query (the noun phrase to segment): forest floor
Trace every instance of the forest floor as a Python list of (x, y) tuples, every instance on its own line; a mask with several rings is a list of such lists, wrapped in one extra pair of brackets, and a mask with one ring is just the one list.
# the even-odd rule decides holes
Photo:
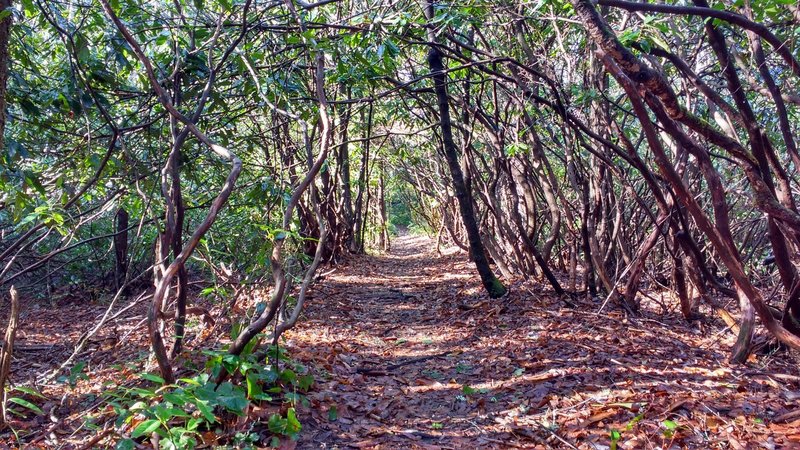
[[(754, 356), (747, 365), (731, 365), (726, 360), (735, 336), (710, 310), (701, 309), (702, 319), (687, 323), (674, 306), (677, 302), (650, 293), (640, 316), (628, 316), (610, 305), (600, 312), (600, 302), (572, 298), (577, 307), (568, 307), (546, 287), (533, 281), (512, 281), (509, 296), (492, 301), (484, 293), (465, 253), (450, 248), (437, 256), (430, 239), (405, 235), (393, 241), (389, 254), (349, 257), (338, 265), (323, 268), (298, 327), (285, 335), (288, 354), (311, 371), (316, 379), (305, 406), (298, 404), (298, 415), (304, 427), (295, 448), (442, 449), (481, 448), (610, 449), (615, 441), (620, 449), (677, 448), (763, 449), (800, 448), (800, 376), (797, 356), (783, 352)], [(79, 448), (96, 433), (84, 425), (90, 414), (113, 426), (113, 411), (103, 407), (103, 394), (112, 385), (135, 382), (148, 360), (148, 346), (142, 326), (146, 304), (142, 302), (102, 329), (76, 360), (85, 365), (64, 381), (37, 387), (47, 399), (31, 398), (47, 413), (14, 421), (26, 448)], [(58, 367), (69, 355), (79, 336), (91, 327), (108, 306), (101, 301), (89, 302), (77, 298), (61, 298), (54, 304), (25, 304), (11, 381), (16, 385), (27, 385), (40, 374)], [(198, 355), (197, 367), (203, 367), (201, 350), (221, 346), (201, 339), (189, 341), (187, 352)], [(206, 337), (211, 332), (198, 322), (189, 334)], [(220, 304), (212, 313), (221, 317)]]
[(796, 356), (780, 353), (755, 357), (747, 366), (728, 364), (728, 352), (735, 336), (708, 310), (703, 319), (688, 323), (674, 310), (665, 314), (657, 304), (646, 305), (641, 316), (629, 317), (608, 307), (598, 314), (599, 304), (587, 300), (570, 309), (543, 286), (523, 282), (513, 283), (508, 297), (492, 301), (484, 293), (465, 254), (451, 251), (439, 256), (431, 252), (432, 242), (424, 237), (403, 236), (394, 241), (389, 255), (351, 257), (315, 287), (303, 322), (288, 335), (289, 353), (315, 370), (317, 379), (309, 408), (303, 412), (304, 429), (298, 448), (460, 449), (465, 448), (566, 448), (609, 449), (614, 441), (623, 449), (670, 448), (715, 448), (748, 449), (800, 448), (800, 381)]

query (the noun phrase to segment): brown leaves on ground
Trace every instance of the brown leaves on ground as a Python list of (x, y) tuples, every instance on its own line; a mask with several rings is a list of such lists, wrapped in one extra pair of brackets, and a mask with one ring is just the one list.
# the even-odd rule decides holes
[[(324, 276), (314, 287), (303, 321), (286, 336), (289, 355), (312, 368), (317, 381), (309, 395), (310, 407), (298, 406), (303, 429), (297, 448), (436, 449), (487, 448), (564, 449), (610, 449), (614, 441), (620, 449), (765, 449), (800, 448), (800, 384), (796, 356), (781, 352), (756, 357), (746, 366), (727, 364), (728, 352), (735, 338), (712, 310), (703, 311), (706, 318), (689, 324), (676, 311), (664, 313), (665, 304), (645, 305), (641, 316), (630, 317), (609, 308), (598, 314), (599, 303), (579, 300), (576, 308), (568, 308), (550, 292), (534, 282), (513, 282), (508, 297), (492, 301), (483, 292), (473, 267), (462, 252), (438, 257), (429, 252), (430, 240), (405, 236), (394, 242), (395, 249), (390, 255), (354, 257), (337, 266), (323, 269)], [(141, 331), (144, 303), (97, 334), (77, 360), (87, 362), (88, 379), (78, 378), (74, 389), (60, 382), (42, 388), (48, 401), (30, 398), (46, 413), (15, 419), (13, 426), (27, 436), (27, 448), (52, 448), (55, 440), (66, 448), (78, 448), (95, 434), (81, 425), (90, 413), (100, 423), (113, 422), (114, 412), (96, 396), (113, 386), (136, 378), (149, 353), (145, 335)], [(20, 385), (58, 366), (72, 351), (71, 345), (104, 312), (106, 305), (68, 301), (54, 309), (33, 304), (24, 310), (11, 381)], [(204, 337), (188, 344), (185, 357), (201, 368), (204, 357), (198, 349), (213, 347)], [(274, 411), (263, 405), (249, 409), (246, 420), (263, 422)], [(201, 439), (206, 445), (215, 444), (213, 432)], [(193, 332), (207, 334), (209, 328), (198, 325)], [(292, 447), (295, 443), (283, 438), (282, 445)]]
[(800, 386), (795, 357), (782, 352), (757, 358), (749, 368), (726, 363), (733, 336), (725, 331), (725, 325), (708, 312), (707, 319), (688, 324), (676, 313), (665, 314), (645, 310), (641, 317), (628, 317), (616, 312), (595, 313), (600, 305), (587, 301), (569, 310), (551, 294), (533, 283), (515, 282), (507, 299), (489, 300), (482, 291), (472, 267), (462, 253), (438, 257), (428, 253), (429, 240), (407, 236), (395, 242), (392, 254), (351, 258), (317, 285), (301, 325), (288, 335), (289, 354), (312, 367), (318, 382), (310, 396), (312, 406), (303, 412), (304, 431), (298, 447), (452, 449), (463, 448), (611, 448), (613, 441), (622, 449), (665, 448), (800, 448), (800, 415), (797, 411)]

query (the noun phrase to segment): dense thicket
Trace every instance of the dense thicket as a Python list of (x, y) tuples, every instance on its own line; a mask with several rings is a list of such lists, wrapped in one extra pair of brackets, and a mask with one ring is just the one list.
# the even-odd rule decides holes
[(115, 299), (112, 309), (147, 300), (149, 337), (163, 377), (169, 382), (181, 351), (187, 314), (201, 313), (188, 294), (194, 280), (226, 302), (247, 290), (271, 288), (271, 294), (247, 316), (232, 318), (246, 325), (227, 350), (238, 355), (265, 329), (273, 342), (297, 321), (319, 264), (350, 254), (389, 248), (392, 232), (411, 228), (467, 250), (492, 298), (507, 291), (501, 281), (520, 276), (541, 279), (569, 305), (571, 296), (587, 295), (606, 307), (637, 311), (643, 290), (670, 292), (687, 320), (705, 303), (723, 314), (729, 299), (740, 306), (739, 339), (731, 354), (736, 361), (747, 360), (757, 320), (783, 345), (800, 350), (800, 214), (797, 205), (800, 10), (792, 0), (643, 3), (620, 0), (544, 0), (529, 2), (293, 1), (238, 0), (150, 1), (24, 1), (4, 10), (0, 31), (0, 85), (7, 85), (0, 205), (2, 284), (17, 286), (24, 296), (44, 298), (68, 289)]

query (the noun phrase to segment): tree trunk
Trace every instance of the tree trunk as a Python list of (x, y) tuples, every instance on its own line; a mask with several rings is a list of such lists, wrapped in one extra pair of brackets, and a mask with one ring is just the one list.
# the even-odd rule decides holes
[[(342, 223), (340, 229), (342, 236), (340, 236), (341, 242), (336, 244), (342, 246), (347, 249), (352, 250), (354, 245), (354, 217), (352, 193), (349, 149), (348, 138), (348, 131), (351, 114), (350, 106), (347, 105), (340, 122), (340, 143), (337, 150), (337, 163), (341, 193)], [(348, 100), (350, 97), (350, 92), (348, 87)]]
[[(6, 99), (7, 83), (9, 72), (9, 52), (8, 48), (11, 25), (12, 25), (13, 14), (10, 14), (0, 21), (0, 150), (5, 149), (4, 133), (6, 125), (6, 109), (7, 103)], [(12, 4), (11, 0), (0, 0), (0, 11), (10, 11)]]
[[(428, 61), (434, 83), (437, 100), (444, 153), (450, 170), (453, 186), (459, 205), (462, 219), (467, 232), (471, 255), (484, 286), (490, 297), (499, 298), (506, 294), (507, 289), (497, 278), (491, 270), (482, 242), (472, 203), (472, 195), (467, 189), (458, 159), (457, 147), (453, 139), (445, 71), (442, 54), (436, 46), (431, 45), (428, 54)], [(425, 12), (429, 23), (433, 21), (434, 15), (432, 2), (428, 2)], [(431, 26), (428, 30), (430, 41), (436, 41), (436, 34)]]
[(118, 291), (125, 283), (128, 267), (128, 236), (129, 216), (125, 208), (120, 207), (115, 217), (116, 227), (116, 232), (113, 239), (115, 256), (115, 287)]
[[(697, 225), (711, 241), (735, 282), (737, 289), (742, 291), (767, 329), (782, 342), (794, 349), (800, 349), (800, 338), (789, 331), (776, 321), (759, 290), (752, 284), (745, 271), (735, 246), (717, 229), (691, 194), (666, 155), (657, 133), (644, 106), (644, 100), (632, 81), (623, 73), (623, 69), (608, 56), (604, 60), (607, 68), (621, 84), (631, 101), (648, 143), (653, 151), (654, 159), (664, 177), (671, 184), (677, 198), (692, 215)], [(580, 13), (584, 23), (597, 40), (603, 40), (603, 46), (609, 43), (603, 39), (612, 39), (618, 44), (616, 39), (607, 35), (610, 31), (588, 1), (580, 0), (573, 0), (573, 4)], [(674, 136), (682, 138), (676, 125), (669, 116), (663, 104), (648, 101), (648, 104), (667, 132)]]
[(5, 385), (8, 379), (12, 359), (14, 342), (19, 319), (20, 307), (18, 293), (13, 285), (10, 290), (11, 308), (9, 320), (4, 338), (2, 350), (0, 348), (0, 404), (2, 407), (2, 422), (5, 424), (7, 420), (6, 403), (6, 394)]
[(366, 131), (364, 149), (362, 150), (361, 165), (359, 171), (358, 183), (354, 211), (354, 233), (353, 243), (351, 249), (353, 253), (363, 254), (365, 252), (364, 233), (366, 218), (367, 214), (364, 207), (365, 194), (368, 198), (368, 172), (370, 155), (371, 137), (373, 117), (373, 103), (370, 102), (368, 110)]
[(381, 251), (388, 251), (390, 248), (390, 241), (388, 229), (388, 220), (385, 193), (386, 188), (385, 185), (385, 162), (381, 161), (379, 171), (378, 201), (379, 205), (378, 206), (380, 217), (380, 231), (379, 242)]

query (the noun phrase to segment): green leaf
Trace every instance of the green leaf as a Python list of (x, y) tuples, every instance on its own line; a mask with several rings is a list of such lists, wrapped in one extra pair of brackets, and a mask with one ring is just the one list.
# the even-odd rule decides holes
[(256, 372), (251, 372), (246, 375), (247, 393), (248, 398), (254, 399), (261, 395), (263, 392), (258, 382), (260, 377)]
[(679, 425), (675, 422), (671, 420), (666, 420), (662, 422), (664, 426), (667, 430), (673, 431), (677, 429)]
[(210, 423), (216, 423), (216, 417), (214, 416), (212, 408), (209, 406), (208, 402), (199, 399), (195, 399), (193, 403), (206, 421)]
[(161, 405), (156, 405), (153, 411), (155, 415), (162, 423), (166, 423), (173, 418), (178, 417), (190, 417), (187, 413), (182, 410), (172, 407), (165, 407)]
[(293, 438), (302, 430), (302, 426), (296, 416), (295, 408), (289, 408), (287, 412), (287, 419), (286, 434)]
[[(212, 286), (213, 287), (208, 287), (202, 290), (201, 289), (200, 295), (206, 297), (212, 295), (216, 290), (216, 288)], [(233, 336), (234, 340), (236, 336)]]
[(273, 434), (284, 435), (286, 430), (287, 424), (287, 420), (277, 414), (272, 414), (268, 422), (268, 428)]
[(246, 397), (243, 389), (234, 387), (229, 381), (221, 384), (217, 389), (217, 396), (216, 400), (219, 405), (224, 407), (229, 411), (239, 415), (244, 415), (244, 411), (248, 404), (249, 403)]
[(170, 392), (163, 395), (164, 400), (173, 404), (177, 406), (182, 406), (188, 403), (188, 399), (186, 395), (182, 393), (174, 392)]
[(46, 196), (46, 192), (37, 175), (31, 172), (27, 171), (24, 174), (24, 179), (26, 184), (41, 194)]
[(628, 45), (632, 42), (638, 40), (641, 34), (641, 30), (637, 29), (626, 29), (618, 36), (618, 40), (624, 45)]
[(315, 381), (313, 375), (307, 374), (299, 377), (296, 384), (299, 389), (303, 391), (308, 391)]
[(135, 442), (131, 439), (123, 439), (118, 442), (115, 447), (115, 450), (133, 450), (135, 447)]
[(136, 401), (129, 407), (130, 411), (137, 412), (135, 411), (140, 411), (148, 408), (148, 404), (142, 401)]
[(39, 407), (32, 403), (24, 399), (17, 397), (13, 397), (8, 399), (9, 402), (15, 403), (19, 405), (37, 413), (38, 414), (45, 414)]
[(202, 423), (202, 419), (200, 418), (191, 418), (187, 423), (187, 427), (185, 428), (189, 431), (193, 431), (197, 430)]
[(337, 407), (334, 405), (329, 408), (328, 413), (328, 417), (329, 421), (336, 421), (338, 418), (338, 411)]
[(151, 398), (155, 395), (155, 391), (150, 389), (141, 388), (135, 387), (136, 388), (131, 388), (130, 387), (129, 392), (143, 398)]
[(170, 37), (170, 33), (164, 29), (157, 37), (155, 41), (156, 45), (162, 45), (166, 43), (169, 39)]
[(284, 369), (280, 374), (279, 378), (284, 381), (288, 382), (293, 383), (297, 380), (297, 373), (290, 369)]
[(627, 424), (625, 429), (629, 431), (632, 430), (635, 425), (639, 422), (644, 419), (644, 413), (638, 415), (629, 421), (629, 423)]
[(44, 399), (46, 399), (46, 397), (37, 391), (31, 388), (23, 386), (18, 386), (14, 388), (14, 391), (18, 391), (32, 396)]
[(621, 433), (617, 430), (612, 429), (611, 431), (610, 429), (610, 450), (617, 450), (618, 448), (618, 442), (621, 438)]
[(138, 376), (143, 379), (154, 382), (161, 385), (165, 384), (165, 380), (162, 378), (156, 375), (148, 373), (143, 373)]
[(70, 373), (68, 379), (70, 386), (75, 387), (78, 379), (88, 379), (88, 376), (82, 372), (86, 365), (86, 361), (79, 361), (70, 369)]
[(162, 425), (159, 421), (154, 419), (150, 419), (142, 422), (132, 431), (131, 437), (135, 439), (142, 436), (151, 434), (158, 429)]
[(36, 12), (37, 11), (35, 6), (34, 5), (33, 0), (22, 0), (23, 9), (27, 17), (28, 16), (33, 16)]

